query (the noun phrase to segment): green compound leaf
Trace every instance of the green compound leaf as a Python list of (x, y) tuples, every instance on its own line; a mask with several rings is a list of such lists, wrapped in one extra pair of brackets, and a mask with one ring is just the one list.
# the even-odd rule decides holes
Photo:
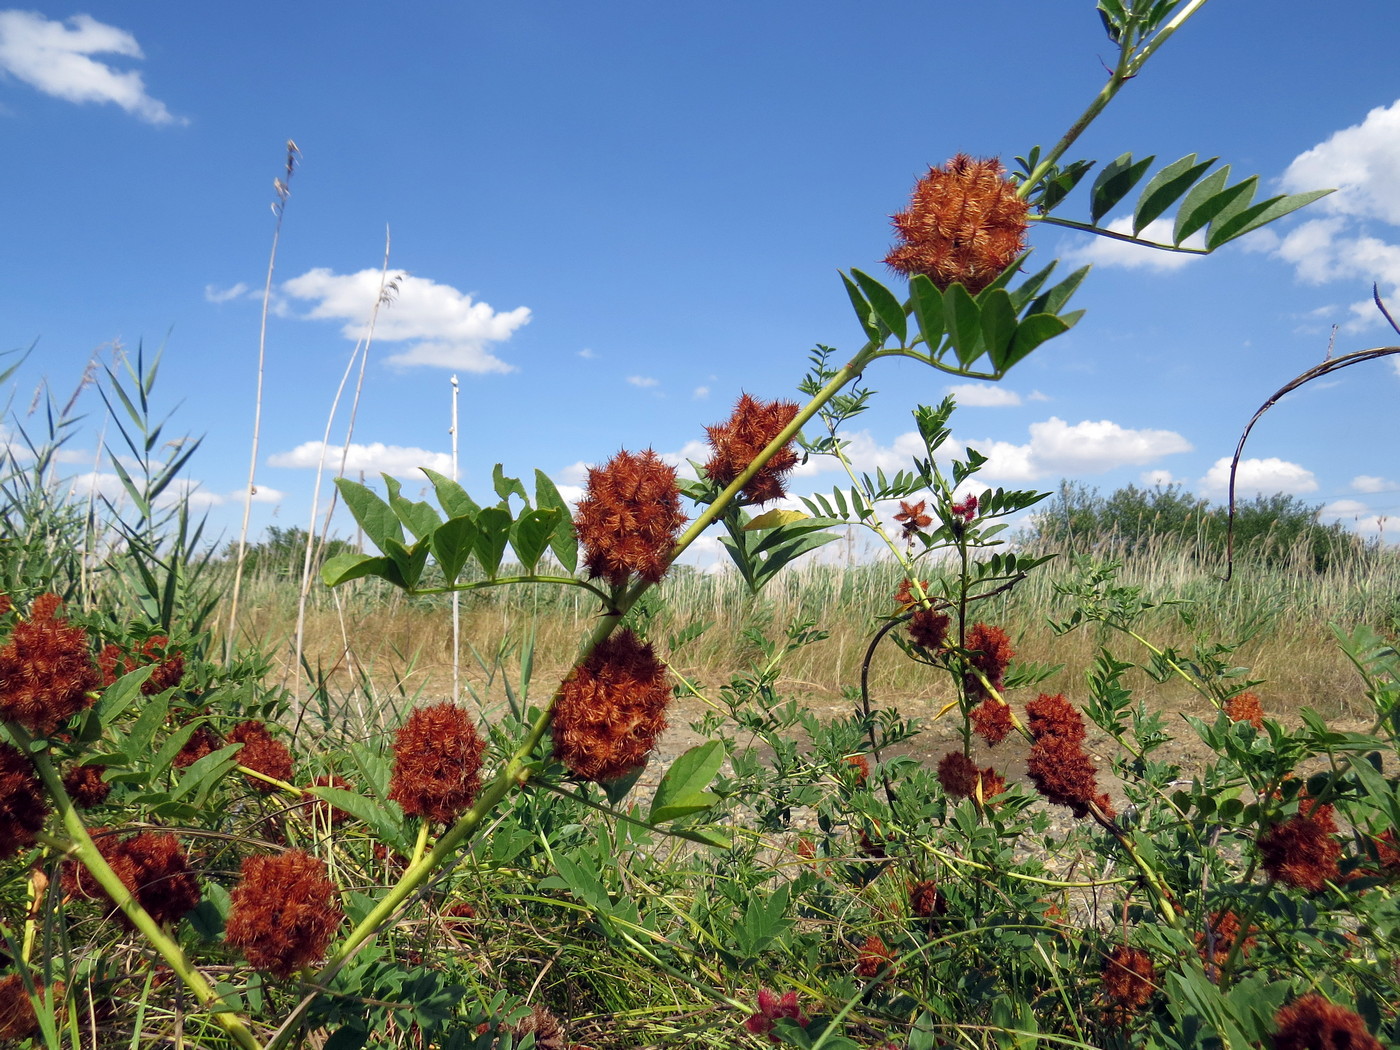
[(970, 366), (983, 352), (980, 311), (976, 302), (962, 284), (952, 284), (943, 295), (945, 320), (954, 350), (960, 364), (964, 367)]
[(557, 525), (560, 513), (556, 508), (541, 508), (529, 511), (516, 520), (511, 530), (510, 542), (525, 574), (532, 574), (544, 552), (549, 546)]
[(467, 562), (474, 554), (478, 546), (480, 533), (473, 518), (468, 516), (450, 518), (435, 530), (429, 540), (430, 548), (448, 586), (455, 584)]
[(1140, 198), (1134, 213), (1132, 231), (1135, 237), (1148, 225), (1159, 217), (1193, 185), (1219, 158), (1213, 158), (1201, 163), (1195, 163), (1197, 155), (1193, 153), (1176, 161), (1162, 169), (1149, 181)]
[(480, 509), (458, 482), (428, 468), (420, 468), (433, 484), (439, 503), (449, 518), (476, 514)]
[(929, 354), (935, 357), (945, 335), (944, 296), (925, 274), (915, 274), (910, 280), (910, 298), (915, 318)]
[(1104, 168), (1094, 182), (1091, 191), (1091, 220), (1095, 224), (1127, 195), (1141, 179), (1154, 159), (1155, 155), (1135, 162), (1131, 153), (1124, 153)]
[(846, 274), (840, 273), (841, 278), (857, 318), (868, 339), (873, 342), (879, 342), (881, 338), (880, 326), (877, 321), (872, 307), (856, 284)]
[(1207, 248), (1211, 250), (1313, 202), (1335, 191), (1331, 189), (1325, 189), (1271, 198), (1234, 213), (1227, 218), (1221, 216), (1211, 225), (1207, 237)]
[(1230, 166), (1226, 165), (1205, 178), (1192, 188), (1178, 209), (1172, 236), (1173, 244), (1178, 245), (1213, 219), (1217, 212), (1202, 210), (1205, 204), (1222, 192), (1229, 178)]
[(493, 578), (497, 573), (510, 537), (512, 521), (509, 511), (500, 507), (487, 507), (476, 516), (477, 535), (474, 540), (477, 559), (488, 578)]
[(402, 577), (395, 563), (389, 557), (358, 554), (341, 554), (328, 559), (321, 568), (322, 581), (331, 588), (361, 577), (373, 576), (385, 579), (397, 586), (404, 586)]
[(537, 468), (535, 472), (536, 490), (536, 507), (542, 509), (553, 508), (560, 513), (549, 543), (550, 551), (566, 571), (571, 574), (576, 571), (578, 560), (578, 542), (568, 507), (552, 480)]
[(980, 325), (984, 346), (994, 369), (999, 372), (1007, 368), (1006, 357), (1018, 329), (1016, 314), (1011, 295), (1002, 288), (980, 297)]

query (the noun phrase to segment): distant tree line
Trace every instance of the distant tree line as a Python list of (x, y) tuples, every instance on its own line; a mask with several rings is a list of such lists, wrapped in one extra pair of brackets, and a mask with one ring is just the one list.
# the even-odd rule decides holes
[[(1192, 551), (1204, 559), (1224, 559), (1227, 539), (1228, 506), (1211, 503), (1176, 484), (1143, 489), (1130, 484), (1105, 497), (1095, 488), (1067, 480), (1034, 518), (1032, 541), (1038, 546), (1082, 552), (1108, 548), (1126, 555), (1164, 546)], [(1320, 522), (1321, 505), (1312, 505), (1292, 495), (1281, 493), (1236, 501), (1234, 541), (1235, 557), (1271, 565), (1300, 562), (1322, 573), (1338, 561), (1353, 558), (1368, 545), (1340, 524)]]
[[(300, 579), (303, 569), (308, 534), (305, 529), (298, 527), (283, 528), (278, 526), (269, 526), (261, 542), (249, 545), (245, 551), (244, 578), (268, 576)], [(333, 537), (313, 553), (313, 573), (328, 559), (343, 553), (360, 553), (354, 543)], [(237, 543), (230, 543), (223, 553), (231, 568), (237, 558)]]

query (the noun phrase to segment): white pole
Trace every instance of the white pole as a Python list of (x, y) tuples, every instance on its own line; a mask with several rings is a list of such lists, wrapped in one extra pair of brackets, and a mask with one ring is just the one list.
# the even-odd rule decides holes
[[(460, 592), (452, 591), (453, 703), (459, 702), (461, 694), (460, 675)], [(459, 481), (458, 444), (458, 399), (459, 387), (457, 374), (453, 374), (451, 378), (452, 393), (451, 416), (451, 440), (452, 476), (454, 481)]]

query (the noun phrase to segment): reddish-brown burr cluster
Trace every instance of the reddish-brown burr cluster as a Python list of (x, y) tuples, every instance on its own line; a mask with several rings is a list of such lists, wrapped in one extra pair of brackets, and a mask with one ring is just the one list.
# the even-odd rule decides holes
[(43, 826), (49, 811), (49, 806), (42, 783), (28, 758), (16, 748), (6, 742), (0, 742), (0, 859), (4, 859), (30, 846)]
[[(244, 746), (236, 755), (239, 765), (280, 781), (289, 782), (292, 776), (293, 766), (291, 753), (285, 745), (273, 738), (264, 723), (254, 720), (250, 720), (239, 724), (229, 734), (229, 743), (239, 743)], [(262, 793), (269, 794), (278, 790), (278, 786), (260, 778), (245, 774), (245, 778), (254, 789)]]
[(630, 629), (621, 629), (597, 645), (589, 657), (565, 678), (552, 717), (555, 756), (578, 778), (604, 783), (622, 776), (642, 765), (666, 725), (665, 711), (671, 696), (664, 665), (655, 655), (650, 644), (641, 642)]
[[(1207, 975), (1213, 979), (1217, 978), (1241, 932), (1241, 924), (1238, 915), (1233, 910), (1218, 910), (1208, 915), (1205, 930), (1196, 934), (1195, 939), (1198, 952), (1204, 962)], [(1256, 946), (1256, 939), (1252, 935), (1258, 928), (1251, 925), (1249, 932), (1240, 945), (1239, 955), (1244, 956)]]
[(173, 760), (172, 765), (177, 768), (186, 768), (198, 760), (219, 749), (223, 746), (218, 736), (207, 725), (199, 725), (191, 734)]
[(1275, 1016), (1276, 1031), (1273, 1037), (1273, 1050), (1382, 1050), (1382, 1044), (1368, 1031), (1362, 1018), (1353, 1012), (1330, 1002), (1318, 993), (1308, 993), (1280, 1009)]
[(455, 822), (472, 804), (480, 788), (480, 770), (484, 746), (477, 733), (475, 722), (468, 711), (449, 702), (442, 702), (414, 710), (398, 731), (394, 745), (395, 763), (390, 783), (390, 797), (400, 804), (406, 815), (448, 824)]
[[(41, 1028), (22, 975), (16, 973), (0, 978), (0, 1042), (18, 1041), (37, 1034)], [(35, 991), (41, 996), (45, 994), (45, 984), (36, 977), (32, 979)], [(53, 998), (58, 999), (62, 994), (62, 983), (55, 982), (52, 991)]]
[(104, 685), (111, 685), (119, 678), (147, 664), (156, 664), (154, 669), (140, 688), (143, 695), (156, 695), (180, 684), (184, 671), (184, 656), (176, 649), (172, 648), (166, 636), (159, 635), (151, 637), (129, 652), (114, 644), (105, 645), (97, 657)]
[(226, 928), (227, 943), (242, 950), (251, 965), (285, 978), (320, 959), (344, 915), (336, 903), (337, 889), (327, 876), (325, 863), (302, 851), (293, 850), (277, 856), (251, 856), (242, 863), (242, 880), (230, 893), (231, 906)]
[(870, 764), (867, 756), (863, 754), (847, 756), (844, 760), (845, 764), (854, 770), (857, 784), (864, 785), (870, 776)]
[(890, 251), (884, 262), (904, 275), (924, 274), (941, 290), (959, 282), (974, 294), (986, 287), (1024, 251), (1028, 209), (996, 159), (978, 160), (959, 153), (942, 168), (931, 167), (915, 186), (909, 208), (891, 217), (901, 244)]
[(1107, 794), (1098, 792), (1095, 766), (1083, 747), (1086, 734), (1082, 716), (1061, 694), (1050, 696), (1043, 694), (1027, 705), (1029, 729), (1034, 742), (1027, 759), (1028, 774), (1036, 788), (1048, 801), (1069, 807), (1077, 818), (1087, 816), (1090, 804), (1096, 805), (1106, 817), (1115, 813)]
[(937, 772), (939, 782), (950, 796), (957, 798), (972, 798), (980, 795), (981, 800), (988, 800), (1005, 791), (1005, 781), (991, 766), (979, 770), (975, 763), (961, 752), (954, 751), (947, 754), (939, 761)]
[(989, 746), (996, 746), (1010, 733), (1014, 726), (1009, 705), (994, 698), (989, 697), (971, 711), (971, 720), (974, 731), (986, 741)]
[(1288, 886), (1312, 892), (1321, 891), (1327, 882), (1340, 879), (1339, 862), (1342, 851), (1333, 814), (1333, 807), (1329, 804), (1318, 805), (1313, 799), (1302, 798), (1296, 815), (1272, 826), (1258, 837), (1256, 844), (1265, 870), (1271, 878)]
[(1123, 1025), (1137, 1012), (1147, 1005), (1156, 989), (1155, 968), (1149, 955), (1144, 950), (1120, 944), (1109, 953), (1101, 973), (1101, 984), (1110, 1023)]
[(771, 1042), (778, 1044), (781, 1039), (771, 1034), (777, 1020), (782, 1019), (791, 1019), (801, 1027), (806, 1028), (810, 1021), (799, 1005), (796, 991), (789, 991), (780, 996), (765, 988), (760, 988), (757, 995), (757, 1011), (745, 1021), (745, 1028), (750, 1032), (757, 1035), (767, 1035)]
[(858, 954), (855, 970), (857, 976), (866, 979), (873, 978), (882, 973), (893, 973), (895, 962), (895, 955), (882, 939), (874, 935), (870, 935), (865, 940)]
[[(175, 835), (165, 832), (146, 831), (122, 840), (115, 834), (94, 834), (93, 838), (99, 852), (140, 906), (159, 923), (170, 924), (177, 922), (199, 903), (201, 897), (197, 880)], [(64, 864), (62, 887), (69, 895), (113, 904), (110, 897), (88, 870), (74, 860)], [(123, 922), (131, 925), (123, 913)]]
[(908, 889), (910, 910), (912, 915), (923, 918), (932, 918), (947, 913), (947, 904), (935, 881), (924, 879), (910, 884)]
[(665, 574), (675, 539), (686, 518), (680, 511), (680, 494), (676, 482), (676, 471), (649, 449), (639, 454), (620, 451), (603, 468), (589, 468), (586, 496), (578, 502), (574, 525), (578, 538), (584, 547), (585, 563), (591, 578), (605, 577), (613, 586), (621, 586), (634, 574), (647, 582), (656, 582)]
[(1256, 729), (1263, 729), (1264, 714), (1259, 697), (1254, 692), (1247, 691), (1238, 694), (1228, 700), (1225, 706), (1226, 713), (1232, 722), (1248, 722)]
[(990, 696), (982, 678), (1000, 694), (1004, 689), (1004, 675), (1014, 654), (1008, 634), (1001, 628), (977, 622), (967, 633), (964, 646), (969, 651), (968, 662), (982, 677), (970, 670), (963, 680), (970, 699), (982, 699)]
[(78, 808), (92, 808), (103, 803), (110, 793), (111, 785), (102, 778), (107, 767), (99, 765), (80, 765), (70, 768), (63, 778), (64, 790)]
[(29, 620), (14, 624), (8, 643), (0, 648), (0, 719), (15, 722), (36, 735), (48, 735), (95, 701), (100, 679), (92, 660), (86, 631), (55, 615), (63, 604), (57, 595), (45, 594), (33, 600)]
[[(782, 401), (762, 402), (745, 393), (740, 397), (729, 420), (706, 428), (713, 454), (705, 466), (705, 473), (716, 483), (727, 486), (750, 466), (762, 450), (794, 420), (799, 410), (797, 403)], [(798, 456), (790, 440), (767, 461), (742, 488), (742, 494), (749, 503), (760, 504), (781, 498), (785, 495), (784, 477), (797, 464)]]

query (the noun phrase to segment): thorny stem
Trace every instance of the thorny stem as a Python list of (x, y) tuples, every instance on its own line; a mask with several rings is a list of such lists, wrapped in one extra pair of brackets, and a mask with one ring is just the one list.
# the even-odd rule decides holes
[(200, 972), (191, 963), (179, 945), (140, 904), (98, 850), (46, 753), (31, 751), (32, 738), (22, 729), (11, 723), (8, 728), (30, 757), (52, 798), (71, 841), (69, 852), (87, 869), (116, 906), (145, 937), (205, 1008), (209, 1008), (213, 1019), (244, 1050), (265, 1050), (240, 1015), (219, 1006), (221, 998)]

